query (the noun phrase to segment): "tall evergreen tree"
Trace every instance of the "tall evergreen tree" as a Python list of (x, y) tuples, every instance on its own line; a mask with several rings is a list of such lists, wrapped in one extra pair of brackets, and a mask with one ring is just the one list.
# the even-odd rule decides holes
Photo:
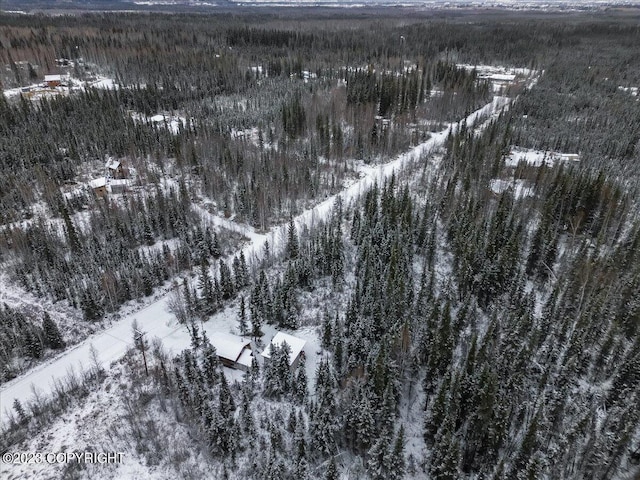
[(26, 413), (21, 403), (18, 398), (15, 398), (13, 403), (13, 407), (17, 414), (19, 423), (24, 424), (28, 422), (29, 418)]
[(241, 296), (240, 300), (238, 318), (238, 325), (241, 335), (244, 336), (248, 333), (248, 327), (246, 310), (245, 301), (245, 297)]
[(337, 466), (335, 462), (335, 457), (331, 457), (331, 459), (328, 466), (324, 476), (324, 480), (338, 480), (339, 477), (338, 474)]
[(219, 262), (220, 272), (220, 285), (222, 297), (223, 300), (227, 300), (233, 297), (235, 292), (235, 288), (232, 276), (228, 266), (226, 264), (221, 258)]
[(217, 304), (218, 302), (216, 296), (215, 286), (209, 273), (209, 268), (205, 261), (200, 264), (200, 273), (198, 285), (201, 291), (199, 302), (201, 313), (205, 316), (212, 314), (217, 308)]
[(49, 348), (56, 349), (60, 349), (65, 347), (65, 343), (59, 330), (56, 324), (50, 316), (48, 312), (44, 312), (42, 329), (44, 335), (45, 343)]
[(286, 251), (288, 259), (294, 259), (298, 258), (299, 252), (299, 242), (295, 224), (292, 217), (288, 225), (287, 238)]

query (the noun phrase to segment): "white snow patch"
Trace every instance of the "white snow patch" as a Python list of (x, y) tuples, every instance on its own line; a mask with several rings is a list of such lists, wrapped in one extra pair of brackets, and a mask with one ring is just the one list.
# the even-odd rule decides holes
[(508, 167), (515, 167), (522, 161), (537, 168), (543, 164), (550, 166), (559, 161), (570, 162), (576, 162), (580, 161), (580, 155), (576, 153), (563, 153), (551, 151), (546, 151), (522, 148), (517, 146), (513, 146), (509, 154), (505, 159), (505, 165)]
[(512, 189), (515, 198), (521, 198), (533, 196), (534, 192), (532, 187), (528, 185), (526, 181), (521, 179), (515, 180), (493, 179), (490, 182), (490, 188), (495, 194), (500, 194), (509, 189)]
[(618, 86), (618, 89), (622, 91), (626, 92), (633, 96), (638, 96), (639, 87), (630, 87)]
[(38, 100), (47, 97), (51, 97), (59, 95), (68, 95), (72, 92), (83, 91), (90, 87), (101, 89), (118, 89), (119, 85), (112, 79), (107, 77), (98, 77), (94, 80), (85, 82), (67, 75), (57, 76), (52, 76), (46, 75), (45, 80), (46, 83), (48, 76), (50, 81), (56, 81), (56, 77), (60, 77), (61, 85), (54, 87), (49, 87), (43, 82), (36, 83), (26, 86), (4, 90), (3, 94), (8, 98), (16, 97), (22, 95), (32, 100)]
[(141, 113), (136, 112), (132, 112), (131, 116), (134, 121), (151, 124), (156, 124), (160, 126), (164, 126), (170, 130), (174, 134), (179, 133), (181, 127), (186, 127), (187, 123), (187, 119), (182, 116), (167, 113), (157, 114), (149, 117)]
[(98, 79), (91, 82), (87, 83), (87, 86), (90, 87), (96, 88), (100, 90), (118, 90), (120, 87), (113, 78), (103, 77), (98, 77)]

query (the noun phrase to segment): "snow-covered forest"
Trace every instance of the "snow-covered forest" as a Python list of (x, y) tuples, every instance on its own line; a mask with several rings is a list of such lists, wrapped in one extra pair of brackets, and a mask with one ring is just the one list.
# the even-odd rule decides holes
[[(1, 463), (5, 478), (368, 479), (636, 479), (640, 473), (640, 72), (639, 19), (625, 11), (600, 17), (520, 14), (438, 17), (389, 15), (338, 16), (95, 14), (76, 16), (0, 15), (0, 81), (4, 90), (0, 100), (0, 380), (3, 453), (75, 451), (124, 452), (119, 465)], [(86, 349), (82, 365), (47, 384), (39, 373)], [(111, 337), (121, 350), (88, 348)]]

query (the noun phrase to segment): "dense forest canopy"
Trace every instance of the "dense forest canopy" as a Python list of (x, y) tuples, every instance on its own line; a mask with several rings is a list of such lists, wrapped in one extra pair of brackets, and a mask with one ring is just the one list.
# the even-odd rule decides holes
[[(161, 346), (140, 340), (118, 367), (118, 380), (100, 369), (56, 392), (54, 399), (13, 405), (15, 417), (3, 436), (2, 450), (22, 446), (93, 392), (123, 391), (113, 401), (125, 409), (111, 442), (132, 446), (147, 465), (160, 466), (179, 478), (305, 479), (500, 478), (635, 479), (639, 473), (640, 455), (640, 30), (633, 14), (577, 15), (497, 13), (450, 17), (353, 14), (353, 18), (279, 16), (122, 14), (0, 16), (0, 82), (0, 256), (6, 286), (50, 303), (52, 311), (0, 305), (0, 381), (7, 382), (68, 346), (131, 303), (170, 288), (172, 314), (189, 332), (192, 346), (171, 359)], [(231, 384), (205, 332), (207, 323), (238, 317), (234, 330), (259, 342), (269, 328), (312, 334), (317, 341), (317, 364), (290, 369), (288, 347), (272, 349), (271, 361)], [(300, 213), (335, 195), (416, 146), (419, 154), (401, 170), (344, 202), (337, 195), (332, 213), (300, 230)], [(281, 247), (267, 244), (258, 258), (245, 258), (238, 245), (279, 225), (287, 225)], [(136, 359), (148, 349), (152, 375), (145, 375)], [(189, 440), (175, 446), (162, 432), (175, 431)], [(467, 117), (485, 105), (494, 106), (494, 116)], [(42, 85), (54, 73), (64, 85)]]

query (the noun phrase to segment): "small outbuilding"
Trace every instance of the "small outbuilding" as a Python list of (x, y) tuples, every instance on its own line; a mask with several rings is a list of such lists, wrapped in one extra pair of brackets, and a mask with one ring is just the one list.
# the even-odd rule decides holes
[(126, 193), (128, 189), (129, 185), (129, 179), (115, 179), (109, 181), (108, 186), (110, 193), (115, 194), (119, 194)]
[(564, 161), (578, 162), (580, 161), (580, 157), (579, 154), (560, 154), (560, 159)]
[(221, 363), (225, 366), (245, 371), (249, 371), (252, 367), (253, 355), (253, 349), (250, 339), (222, 332), (216, 332), (209, 337), (210, 344), (216, 349), (217, 355)]
[(105, 175), (113, 179), (124, 179), (126, 176), (126, 171), (121, 161), (111, 158), (105, 163)]
[(44, 81), (45, 87), (52, 88), (59, 87), (62, 83), (62, 75), (53, 74), (51, 75), (45, 75)]
[(290, 347), (289, 363), (292, 370), (295, 370), (304, 356), (304, 347), (307, 341), (282, 332), (278, 332), (272, 339), (265, 349), (261, 354), (265, 361), (269, 361), (271, 357), (271, 352), (272, 344), (281, 347), (284, 342)]
[(103, 198), (107, 193), (107, 187), (106, 178), (102, 177), (90, 181), (89, 184), (98, 198)]

